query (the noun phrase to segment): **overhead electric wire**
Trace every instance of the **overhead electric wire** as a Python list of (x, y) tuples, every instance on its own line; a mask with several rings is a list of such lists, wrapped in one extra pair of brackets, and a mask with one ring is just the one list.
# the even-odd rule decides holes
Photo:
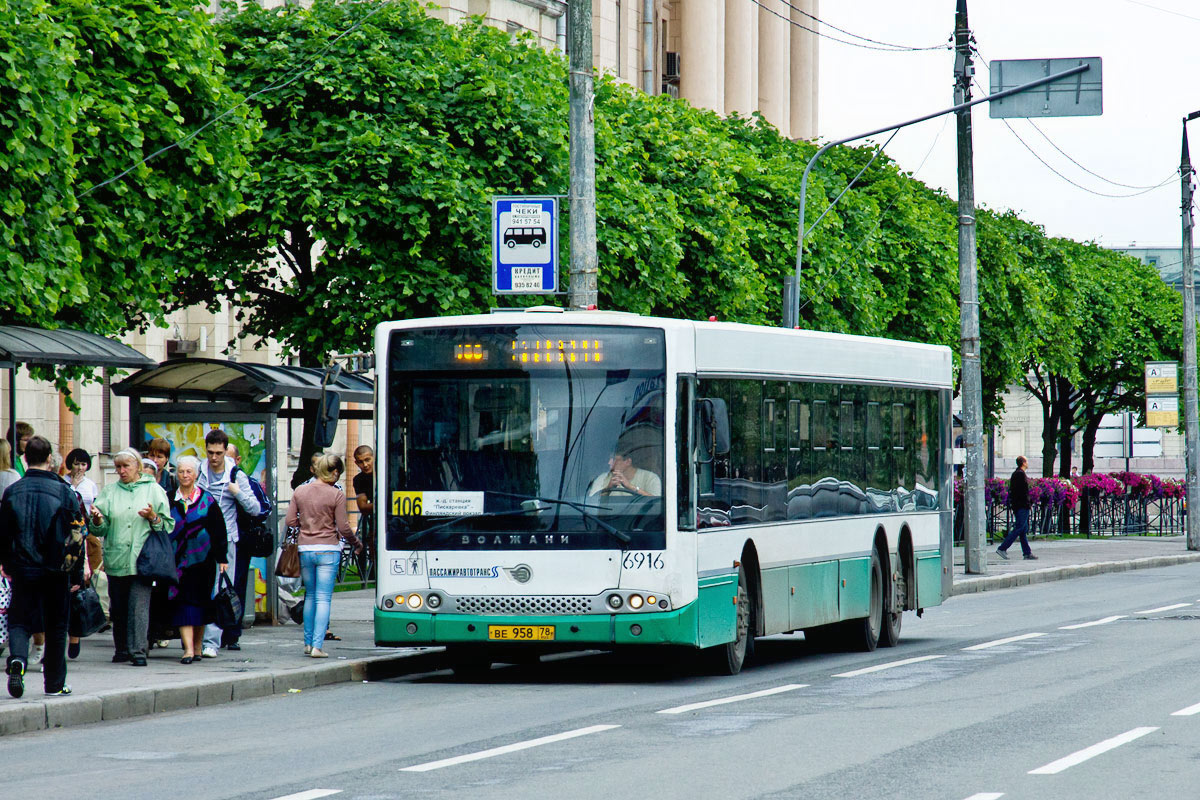
[(1143, 2), (1140, 0), (1125, 0), (1125, 2), (1158, 11), (1164, 13), (1196, 21), (1200, 21), (1200, 17), (1193, 16), (1181, 12), (1163, 8)]
[(949, 48), (949, 42), (929, 47), (916, 47), (885, 42), (860, 35), (831, 24), (819, 18), (786, 0), (780, 0), (791, 9), (819, 24), (856, 39), (894, 49), (898, 51), (927, 51), (945, 49)]
[(312, 64), (343, 38), (359, 28), (370, 18), (389, 6), (381, 4), (327, 43), (325, 47), (310, 57), (290, 76), (249, 95), (241, 101), (205, 123), (185, 136), (161, 148), (139, 160), (122, 172), (92, 186), (78, 195), (78, 199), (82, 199), (94, 191), (120, 179), (151, 160), (193, 139), (209, 127), (261, 95), (284, 88), (294, 82), (310, 69)]
[(760, 0), (749, 0), (754, 4), (788, 23), (793, 26), (828, 40), (864, 49), (886, 52), (916, 52), (931, 49), (941, 49), (947, 45), (931, 48), (909, 48), (890, 46), (885, 47), (870, 45), (838, 38), (806, 26), (780, 13)]
[[(870, 240), (881, 225), (883, 220), (899, 198), (898, 192), (892, 198), (884, 209), (880, 213), (873, 227), (859, 241), (855, 247), (832, 272), (826, 280), (813, 293), (809, 293), (808, 297), (798, 310), (800, 311), (809, 306), (814, 299), (822, 295), (825, 290), (863, 246)], [(915, 176), (923, 167), (930, 157), (947, 125), (950, 115), (945, 115), (943, 119), (943, 123), (927, 152), (918, 166), (910, 175)]]
[(1105, 177), (1089, 169), (1080, 163), (1063, 150), (1035, 123), (1033, 119), (1028, 119), (1029, 124), (1036, 131), (1058, 152), (1081, 170), (1094, 177), (1106, 183), (1122, 188), (1141, 190), (1147, 190), (1157, 188), (1157, 186), (1131, 185), (1115, 181)]

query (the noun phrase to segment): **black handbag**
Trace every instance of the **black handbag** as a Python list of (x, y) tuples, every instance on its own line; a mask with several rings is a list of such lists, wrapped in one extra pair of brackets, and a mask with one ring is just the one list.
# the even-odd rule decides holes
[(213, 620), (217, 627), (224, 629), (236, 628), (240, 626), (243, 612), (243, 601), (237, 594), (226, 572), (222, 572), (220, 578), (220, 586), (213, 600)]
[(145, 583), (158, 582), (165, 585), (175, 585), (178, 581), (174, 551), (166, 531), (152, 528), (146, 541), (143, 545), (136, 561), (136, 573)]
[(106, 621), (98, 593), (94, 587), (87, 586), (74, 593), (71, 597), (69, 631), (70, 636), (81, 638), (89, 636), (97, 632), (104, 625)]
[(244, 547), (250, 556), (266, 558), (273, 554), (275, 549), (274, 538), (265, 523), (256, 523), (239, 532), (239, 547)]

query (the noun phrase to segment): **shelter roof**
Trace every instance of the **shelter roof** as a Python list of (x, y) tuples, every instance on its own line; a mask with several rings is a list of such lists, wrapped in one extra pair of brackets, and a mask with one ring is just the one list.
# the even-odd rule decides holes
[(11, 325), (0, 325), (0, 364), (7, 366), (16, 364), (97, 366), (113, 368), (143, 368), (154, 365), (154, 361), (133, 348), (118, 341), (95, 334), (71, 329), (57, 329), (53, 330)]
[[(116, 395), (142, 398), (187, 399), (258, 402), (272, 396), (319, 400), (325, 370), (317, 368), (259, 364), (200, 358), (170, 360), (130, 376), (111, 387)], [(343, 372), (327, 389), (339, 392), (342, 402), (373, 403), (373, 382), (367, 378)]]

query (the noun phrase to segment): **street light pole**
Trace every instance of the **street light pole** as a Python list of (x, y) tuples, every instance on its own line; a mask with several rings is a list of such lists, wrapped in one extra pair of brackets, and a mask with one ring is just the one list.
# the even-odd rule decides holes
[(593, 111), (594, 94), (593, 75), (592, 0), (571, 0), (568, 11), (569, 39), (569, 193), (570, 231), (569, 306), (576, 309), (586, 309), (597, 304), (597, 275), (595, 153)]
[[(965, 570), (968, 574), (986, 574), (984, 470), (980, 336), (973, 170), (973, 148), (970, 106), (957, 111), (958, 164), (958, 246), (960, 289), (961, 372), (960, 391), (962, 402), (964, 444), (966, 453), (965, 476), (964, 540)], [(960, 105), (969, 101), (973, 72), (966, 0), (957, 0), (955, 30), (955, 104)]]
[(1193, 171), (1190, 159), (1186, 125), (1190, 121), (1200, 116), (1200, 110), (1183, 118), (1181, 159), (1182, 223), (1182, 261), (1184, 312), (1183, 345), (1185, 417), (1187, 532), (1187, 550), (1200, 550), (1200, 480), (1198, 476), (1198, 452), (1200, 448), (1200, 421), (1197, 414), (1196, 318), (1195, 299), (1193, 241), (1193, 194), (1192, 183)]

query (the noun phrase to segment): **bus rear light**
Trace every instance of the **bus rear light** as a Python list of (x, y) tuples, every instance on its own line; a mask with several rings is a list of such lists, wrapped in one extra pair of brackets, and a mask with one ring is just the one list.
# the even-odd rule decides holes
[(395, 597), (395, 604), (402, 606), (405, 604), (405, 596), (401, 594)]

